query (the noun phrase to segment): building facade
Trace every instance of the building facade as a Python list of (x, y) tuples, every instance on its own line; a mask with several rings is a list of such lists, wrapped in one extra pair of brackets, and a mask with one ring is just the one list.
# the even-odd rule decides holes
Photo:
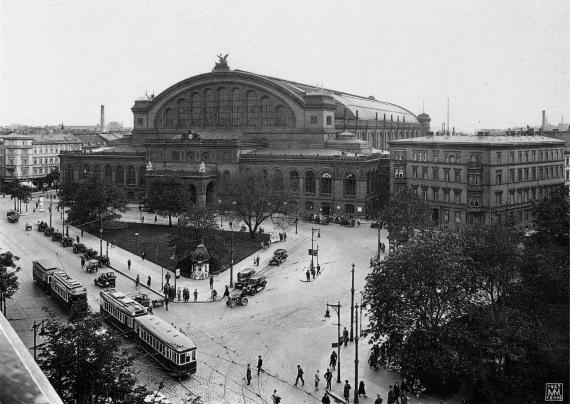
[[(144, 172), (145, 179), (172, 175), (185, 179), (191, 191), (192, 202), (201, 205), (217, 202), (217, 191), (223, 189), (241, 170), (281, 176), (292, 191), (293, 197), (288, 206), (290, 212), (356, 216), (375, 215), (380, 205), (387, 199), (389, 190), (389, 140), (423, 136), (429, 129), (429, 116), (425, 114), (417, 116), (404, 108), (369, 97), (365, 97), (232, 69), (221, 59), (212, 72), (192, 77), (170, 87), (155, 97), (136, 101), (132, 108), (134, 122), (132, 134), (123, 137), (123, 143), (146, 153), (139, 160), (131, 162), (136, 174), (146, 166), (153, 168)], [(93, 150), (90, 154), (76, 155), (67, 153), (61, 157), (66, 180), (76, 180), (82, 173), (104, 163), (110, 153)], [(116, 179), (116, 170), (124, 170), (125, 163), (118, 162), (113, 165), (109, 163)], [(139, 197), (142, 190), (133, 188), (134, 197)], [(203, 162), (206, 170), (198, 170)]]
[(426, 200), (432, 208), (432, 219), (435, 226), (450, 230), (456, 229), (465, 224), (486, 223), (510, 223), (530, 228), (532, 224), (531, 210), (534, 203), (542, 199), (554, 188), (564, 185), (564, 141), (540, 136), (427, 136), (417, 138), (391, 141), (391, 159), (390, 163), (391, 179), (391, 192), (397, 192), (401, 187), (409, 186), (415, 189), (420, 197)]

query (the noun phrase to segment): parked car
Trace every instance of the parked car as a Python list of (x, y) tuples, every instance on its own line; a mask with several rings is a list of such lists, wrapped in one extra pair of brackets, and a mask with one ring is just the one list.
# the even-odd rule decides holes
[(272, 265), (279, 265), (286, 260), (287, 256), (287, 250), (283, 249), (277, 249), (274, 253), (274, 254), (269, 264)]
[(46, 237), (51, 237), (54, 231), (54, 228), (49, 226), (45, 228), (44, 233)]
[(143, 306), (145, 307), (149, 307), (150, 305), (151, 300), (147, 294), (141, 293), (132, 297), (132, 298)]
[(116, 281), (116, 275), (112, 272), (104, 272), (106, 273), (102, 273), (96, 277), (94, 281), (95, 285), (107, 288), (112, 287), (110, 288), (115, 287)]
[(32, 229), (32, 225), (30, 223), (26, 222), (25, 226), (25, 230), (27, 231), (31, 231)]
[(79, 254), (77, 253), (83, 253), (87, 248), (84, 244), (80, 243), (74, 243), (73, 246), (73, 253)]
[(20, 214), (14, 210), (11, 210), (7, 212), (7, 218), (10, 223), (15, 223), (19, 221)]
[(85, 266), (85, 270), (88, 272), (93, 272), (98, 271), (99, 267), (100, 267), (99, 262), (98, 260), (94, 259), (90, 259), (86, 261)]
[(64, 236), (61, 242), (62, 242), (62, 246), (65, 247), (69, 247), (73, 245), (73, 238), (68, 236), (65, 237)]
[(104, 264), (105, 265), (109, 266), (110, 262), (110, 261), (109, 257), (105, 256), (102, 256), (98, 255), (94, 258), (99, 261), (99, 265), (101, 268)]
[(95, 250), (90, 248), (86, 248), (84, 251), (84, 256), (86, 260), (93, 259), (97, 257), (98, 256), (98, 252)]
[(45, 222), (42, 221), (38, 223), (38, 228), (36, 229), (40, 232), (44, 232), (48, 226), (49, 225)]
[(237, 282), (235, 286), (235, 287), (239, 289), (243, 289), (247, 284), (249, 280), (255, 273), (255, 269), (251, 268), (246, 268), (238, 273), (237, 276)]
[(244, 292), (248, 295), (254, 295), (258, 292), (262, 290), (266, 287), (267, 283), (266, 277), (263, 275), (256, 274), (250, 278), (246, 287), (244, 288)]
[(227, 301), (226, 300), (226, 305), (233, 308), (237, 305), (241, 305), (243, 306), (247, 305), (248, 301), (246, 294), (244, 290), (234, 290), (232, 291), (231, 291)]
[(52, 241), (61, 241), (63, 236), (60, 232), (56, 230), (52, 234)]

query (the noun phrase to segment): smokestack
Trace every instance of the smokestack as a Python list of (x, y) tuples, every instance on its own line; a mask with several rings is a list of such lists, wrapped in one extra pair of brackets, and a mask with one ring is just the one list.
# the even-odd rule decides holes
[(100, 132), (102, 133), (104, 132), (105, 124), (104, 107), (104, 105), (101, 105), (100, 125)]
[(546, 115), (545, 110), (542, 110), (542, 123), (541, 127), (543, 130), (546, 129)]

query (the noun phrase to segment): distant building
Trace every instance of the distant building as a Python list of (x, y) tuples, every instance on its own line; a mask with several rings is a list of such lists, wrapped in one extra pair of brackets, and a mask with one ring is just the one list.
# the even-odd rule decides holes
[(514, 223), (523, 227), (531, 225), (531, 209), (534, 202), (542, 199), (554, 188), (564, 185), (564, 141), (541, 136), (429, 136), (390, 141), (391, 153), (390, 170), (391, 174), (390, 187), (392, 193), (405, 186), (410, 186), (431, 205), (433, 224), (444, 229), (455, 229), (465, 224), (486, 223)]

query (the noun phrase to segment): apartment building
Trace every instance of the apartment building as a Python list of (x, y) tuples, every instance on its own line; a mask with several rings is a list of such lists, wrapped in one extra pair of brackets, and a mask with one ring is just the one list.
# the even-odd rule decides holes
[(522, 228), (530, 228), (532, 224), (531, 210), (534, 203), (543, 198), (555, 187), (563, 186), (565, 178), (564, 169), (564, 141), (541, 136), (430, 136), (390, 141), (391, 155), (390, 168), (391, 172), (390, 189), (392, 194), (402, 187), (410, 186), (431, 205), (433, 224), (441, 228), (452, 230), (467, 224), (500, 222), (516, 224)]

